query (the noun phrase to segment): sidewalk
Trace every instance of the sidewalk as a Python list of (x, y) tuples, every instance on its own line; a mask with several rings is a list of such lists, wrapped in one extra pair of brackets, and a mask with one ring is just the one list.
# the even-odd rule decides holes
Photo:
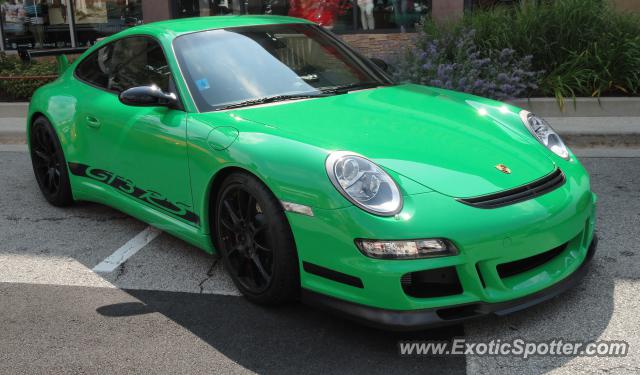
[(25, 143), (25, 118), (14, 117), (4, 118), (0, 118), (0, 144), (21, 144)]
[[(621, 114), (634, 114), (625, 116), (610, 116), (610, 111), (604, 112), (609, 116), (596, 115), (592, 104), (591, 108), (587, 108), (583, 111), (560, 117), (545, 117), (548, 122), (561, 134), (568, 145), (579, 148), (594, 147), (640, 147), (640, 113), (636, 116), (633, 110), (618, 108)], [(0, 144), (25, 144), (25, 120), (28, 103), (0, 103)], [(552, 106), (547, 105), (549, 114), (557, 116), (559, 113)], [(575, 116), (583, 113), (589, 113), (594, 116)], [(544, 112), (544, 108), (538, 108)], [(634, 106), (626, 108), (636, 108)]]
[(28, 103), (0, 103), (0, 144), (25, 144), (25, 140), (26, 116), (28, 107)]

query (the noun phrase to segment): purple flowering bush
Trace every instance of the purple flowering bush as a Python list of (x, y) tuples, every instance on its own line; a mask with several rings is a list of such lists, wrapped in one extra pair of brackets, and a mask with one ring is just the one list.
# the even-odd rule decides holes
[(519, 58), (513, 49), (507, 48), (501, 50), (481, 49), (475, 43), (475, 29), (461, 28), (453, 32), (433, 34), (422, 31), (418, 36), (415, 47), (407, 52), (406, 56), (395, 65), (394, 76), (398, 81), (416, 83), (475, 94), (481, 96), (501, 100), (528, 96), (537, 89), (542, 72), (532, 70), (532, 56)]

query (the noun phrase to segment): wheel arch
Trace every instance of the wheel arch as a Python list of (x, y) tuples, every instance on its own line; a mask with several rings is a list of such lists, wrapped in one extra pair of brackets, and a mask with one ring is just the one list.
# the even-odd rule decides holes
[[(230, 175), (237, 172), (248, 174), (256, 178), (271, 191), (271, 193), (275, 195), (273, 191), (265, 181), (264, 179), (247, 169), (237, 165), (229, 165), (220, 169), (210, 178), (205, 197), (205, 201), (202, 206), (202, 226), (210, 235), (214, 235), (212, 228), (213, 220), (212, 216), (214, 213), (213, 206), (215, 203), (215, 198), (219, 191), (222, 182)], [(214, 241), (212, 239), (212, 245), (214, 245)]]
[[(31, 113), (30, 113), (27, 119), (26, 136), (26, 141), (30, 148), (30, 135), (31, 129), (35, 121), (41, 117), (46, 119), (49, 123), (51, 123), (55, 130), (56, 128), (49, 118), (44, 112), (37, 110)], [(59, 134), (58, 137), (59, 139)]]

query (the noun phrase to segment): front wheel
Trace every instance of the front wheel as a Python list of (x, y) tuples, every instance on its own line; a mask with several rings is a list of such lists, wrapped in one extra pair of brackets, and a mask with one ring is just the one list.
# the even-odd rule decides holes
[(276, 305), (296, 299), (300, 289), (298, 258), (291, 230), (281, 204), (266, 186), (254, 176), (244, 173), (233, 173), (226, 178), (220, 187), (215, 206), (214, 235), (225, 266), (235, 284), (246, 297), (253, 302), (268, 305)]
[(30, 144), (30, 154), (33, 168), (37, 182), (42, 193), (48, 202), (55, 206), (70, 206), (73, 202), (72, 192), (64, 155), (61, 145), (55, 131), (47, 119), (43, 117), (40, 117), (35, 120), (30, 128), (29, 136)]

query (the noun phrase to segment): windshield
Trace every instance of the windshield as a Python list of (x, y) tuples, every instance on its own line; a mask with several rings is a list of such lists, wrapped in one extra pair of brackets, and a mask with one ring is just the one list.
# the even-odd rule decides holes
[(368, 63), (343, 46), (316, 26), (304, 24), (288, 24), (284, 25), (267, 25), (210, 30), (179, 36), (174, 42), (174, 49), (183, 74), (198, 108), (202, 112), (260, 104), (280, 100), (291, 100), (316, 96), (335, 95), (350, 90), (389, 84), (388, 80)]

